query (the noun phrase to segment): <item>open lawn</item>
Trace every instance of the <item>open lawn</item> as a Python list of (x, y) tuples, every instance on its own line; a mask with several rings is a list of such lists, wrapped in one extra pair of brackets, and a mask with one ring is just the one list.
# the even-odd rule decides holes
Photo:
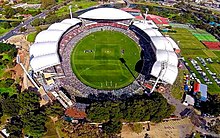
[(179, 69), (178, 73), (179, 72), (176, 80), (174, 84), (173, 85), (172, 90), (171, 88), (171, 93), (174, 98), (181, 100), (184, 93), (183, 84), (184, 86), (184, 71), (187, 75), (188, 71), (188, 70), (183, 69)]
[(185, 48), (186, 49), (204, 49), (206, 48), (197, 38), (193, 36), (191, 32), (184, 28), (174, 28), (172, 29), (178, 31), (175, 33), (166, 33), (169, 35), (177, 42), (179, 41), (180, 48), (181, 48), (183, 52)]
[(97, 5), (98, 3), (94, 1), (83, 0), (81, 1), (72, 1), (72, 2), (65, 6), (64, 6), (56, 11), (55, 10), (56, 15), (60, 16), (63, 15), (68, 14), (69, 12), (69, 6), (72, 5), (72, 12), (76, 12), (77, 10), (89, 8), (89, 7)]
[(3, 29), (5, 28), (0, 27), (0, 36), (1, 36), (10, 31), (12, 28), (8, 29)]
[(46, 134), (42, 137), (44, 138), (58, 138), (58, 136), (56, 132), (56, 127), (54, 123), (51, 119), (47, 119), (49, 120), (47, 121), (45, 127), (46, 125), (47, 130)]
[[(193, 58), (195, 59), (196, 57), (209, 58), (213, 58), (211, 59), (215, 62), (211, 64), (207, 63), (207, 67), (209, 67), (212, 72), (216, 72), (218, 75), (220, 71), (220, 64), (219, 64), (215, 61), (220, 60), (220, 51), (211, 50), (207, 48), (195, 37), (194, 37), (192, 33), (200, 33), (209, 35), (206, 31), (198, 29), (196, 30), (189, 30), (185, 28), (174, 28), (172, 29), (178, 31), (175, 33), (166, 33), (169, 35), (177, 42), (179, 41), (181, 50), (181, 55), (185, 58), (191, 69), (196, 75), (200, 80), (201, 82), (205, 84), (204, 80), (203, 80), (199, 74), (192, 65), (188, 58)], [(210, 74), (206, 71), (205, 66), (204, 68), (198, 60), (198, 62), (199, 64), (206, 73), (208, 77), (213, 83), (213, 84), (208, 85), (208, 92), (211, 94), (215, 94), (219, 93), (220, 89), (220, 88), (213, 79)], [(178, 95), (178, 94), (180, 94), (175, 92), (174, 97), (179, 98)], [(172, 90), (175, 91), (176, 91), (177, 90)]]
[[(71, 62), (72, 68), (77, 77), (85, 84), (94, 88), (101, 89), (118, 89), (124, 87), (128, 85), (135, 80), (130, 72), (131, 71), (136, 78), (138, 74), (135, 70), (135, 66), (140, 58), (140, 47), (131, 39), (127, 36), (119, 32), (111, 31), (100, 31), (91, 34), (85, 37), (77, 44), (72, 53), (71, 58)], [(119, 59), (123, 57), (124, 61)], [(122, 63), (125, 61), (126, 65)]]
[(37, 33), (35, 32), (28, 34), (27, 39), (27, 41), (32, 42), (34, 42), (35, 38), (37, 35)]

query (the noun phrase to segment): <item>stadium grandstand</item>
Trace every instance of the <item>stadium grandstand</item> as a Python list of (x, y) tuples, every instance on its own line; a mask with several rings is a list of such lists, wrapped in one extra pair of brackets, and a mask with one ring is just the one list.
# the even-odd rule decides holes
[[(178, 74), (178, 58), (175, 51), (180, 50), (178, 46), (171, 38), (163, 36), (158, 30), (158, 28), (152, 20), (135, 20), (134, 16), (127, 12), (119, 9), (111, 8), (98, 8), (96, 9), (90, 10), (78, 16), (78, 18), (66, 19), (58, 23), (55, 23), (49, 26), (48, 29), (41, 32), (37, 35), (34, 43), (30, 47), (30, 69), (34, 80), (48, 92), (52, 92), (56, 91), (59, 95), (61, 101), (64, 100), (66, 104), (63, 105), (67, 106), (71, 105), (67, 96), (66, 98), (60, 91), (61, 87), (66, 89), (71, 96), (79, 95), (85, 97), (89, 96), (90, 94), (109, 93), (118, 96), (127, 93), (133, 93), (133, 92), (143, 88), (145, 81), (154, 80), (159, 77), (161, 83), (170, 84), (172, 85), (175, 81)], [(119, 32), (125, 35), (139, 46), (141, 50), (141, 59), (143, 63), (141, 70), (133, 82), (128, 85), (121, 88), (107, 90), (94, 88), (83, 83), (74, 72), (71, 65), (71, 54), (77, 44), (84, 38), (95, 32), (103, 31), (104, 30)], [(54, 74), (49, 78), (44, 78), (45, 74), (49, 73)], [(46, 79), (52, 79), (54, 83), (48, 85)], [(88, 53), (92, 53), (94, 50), (84, 50)], [(106, 82), (106, 85), (112, 85), (111, 82)]]

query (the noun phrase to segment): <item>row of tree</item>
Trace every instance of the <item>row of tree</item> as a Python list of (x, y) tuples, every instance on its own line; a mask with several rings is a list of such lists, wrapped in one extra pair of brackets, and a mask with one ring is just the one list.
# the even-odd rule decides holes
[(40, 137), (44, 135), (47, 130), (45, 126), (45, 124), (49, 116), (52, 116), (63, 115), (63, 110), (61, 105), (57, 103), (56, 103), (52, 105), (42, 106), (40, 107), (39, 99), (39, 95), (34, 91), (29, 90), (25, 90), (19, 94), (16, 94), (12, 96), (5, 95), (1, 95), (0, 99), (1, 115), (6, 115), (11, 117), (10, 121), (5, 126), (7, 133), (10, 133), (10, 137), (21, 137), (24, 135), (35, 137)]
[(163, 120), (164, 118), (168, 117), (174, 112), (175, 108), (175, 107), (168, 104), (167, 101), (161, 94), (157, 93), (153, 93), (149, 98), (147, 95), (136, 96), (131, 98), (129, 98), (124, 101), (108, 101), (98, 102), (92, 103), (88, 109), (87, 110), (88, 119), (93, 122), (103, 122), (103, 129), (106, 130), (106, 133), (116, 133), (120, 132), (121, 126), (121, 122), (133, 122), (146, 121), (159, 122)]

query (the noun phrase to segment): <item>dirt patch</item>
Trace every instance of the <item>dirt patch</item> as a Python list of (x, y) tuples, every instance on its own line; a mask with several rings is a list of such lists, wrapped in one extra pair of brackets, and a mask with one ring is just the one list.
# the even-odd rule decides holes
[[(26, 40), (26, 35), (15, 35), (17, 36), (13, 36), (7, 40), (7, 43), (14, 44), (18, 49), (18, 55), (19, 53), (21, 64), (22, 62), (24, 66), (28, 71), (29, 65), (29, 46), (32, 44)], [(12, 76), (15, 80), (16, 79), (20, 80), (20, 84), (22, 87), (22, 89), (25, 89), (32, 85), (27, 78), (27, 76), (25, 75), (23, 70), (20, 65), (17, 64), (14, 68), (10, 69), (13, 73)]]
[[(121, 137), (124, 138), (144, 138), (146, 133), (147, 133), (147, 131), (143, 129), (141, 133), (138, 134), (132, 131), (130, 127), (127, 125), (123, 125), (121, 133)], [(146, 128), (146, 126), (144, 125), (142, 126)]]
[[(138, 134), (132, 131), (130, 127), (127, 125), (123, 125), (121, 133), (122, 138), (144, 138), (146, 134), (146, 133), (152, 138), (185, 138), (187, 134), (191, 134), (191, 133), (194, 129), (194, 127), (190, 120), (191, 119), (186, 118), (181, 120), (176, 121), (172, 121), (164, 122), (156, 124), (150, 124), (150, 131), (148, 131), (145, 129), (140, 133)], [(147, 128), (147, 124), (144, 124), (143, 127), (146, 128)]]
[(191, 133), (193, 129), (193, 125), (190, 120), (190, 119), (185, 118), (187, 119), (177, 120), (179, 121), (173, 121), (163, 122), (155, 125), (151, 125), (151, 130), (147, 133), (149, 134), (151, 138), (185, 138), (187, 134), (189, 134)]

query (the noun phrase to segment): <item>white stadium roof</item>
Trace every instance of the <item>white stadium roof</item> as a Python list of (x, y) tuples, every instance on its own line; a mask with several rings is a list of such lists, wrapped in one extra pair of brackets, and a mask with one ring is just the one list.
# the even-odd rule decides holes
[(91, 10), (84, 13), (77, 17), (80, 17), (78, 18), (88, 19), (105, 20), (123, 20), (134, 19), (135, 17), (128, 13), (122, 10), (114, 8), (96, 8), (98, 9)]
[(57, 53), (53, 54), (50, 54), (42, 56), (34, 57), (35, 58), (31, 59), (30, 64), (32, 68), (35, 71), (33, 72), (37, 72), (47, 68), (53, 66), (60, 64), (60, 62), (59, 57)]
[(35, 43), (40, 42), (52, 42), (57, 41), (57, 42), (59, 41), (61, 36), (62, 36), (63, 32), (64, 31), (56, 30), (45, 30), (41, 32), (37, 35), (35, 39)]
[(178, 59), (176, 53), (172, 51), (158, 50), (157, 49), (156, 54), (157, 61), (159, 61), (163, 62), (164, 61), (168, 63), (169, 64), (176, 66), (178, 65)]
[(173, 39), (169, 37), (165, 37), (171, 44), (174, 49), (179, 49), (177, 50), (181, 49), (179, 47)]
[(60, 60), (57, 52), (58, 48), (58, 43), (64, 32), (65, 32), (71, 27), (82, 21), (76, 18), (71, 18), (73, 19), (66, 19), (64, 20), (60, 23), (55, 23), (51, 25), (48, 29), (41, 32), (37, 35), (35, 39), (35, 43), (30, 47), (30, 55), (31, 59), (30, 64), (35, 73), (36, 72), (37, 72), (52, 66), (60, 64)]
[(55, 23), (51, 25), (50, 25), (47, 30), (57, 30), (64, 31), (64, 32), (69, 29), (72, 25), (71, 24), (59, 23)]
[(135, 21), (134, 20), (133, 25), (141, 29), (142, 30), (147, 29), (151, 29), (149, 28), (154, 29), (158, 29), (158, 28), (155, 23), (151, 20), (137, 20), (139, 21)]
[[(161, 80), (166, 82), (170, 84), (173, 84), (175, 81), (178, 74), (178, 70), (177, 66), (172, 66), (174, 65), (167, 64), (167, 65), (164, 70), (162, 74), (164, 75), (161, 76)], [(161, 64), (163, 64), (159, 61), (156, 61), (153, 66), (151, 71), (151, 75), (155, 77), (159, 77), (160, 72), (162, 68), (161, 69)]]
[(30, 55), (31, 58), (31, 56), (38, 57), (36, 56), (41, 56), (49, 54), (57, 53), (58, 45), (57, 47), (57, 42), (38, 42), (40, 43), (35, 43), (31, 46), (29, 51)]
[(158, 30), (152, 29), (144, 29), (143, 31), (149, 36), (151, 37), (154, 36), (163, 36)]
[(60, 22), (64, 24), (69, 24), (73, 26), (76, 25), (76, 24), (81, 22), (81, 20), (76, 18), (71, 18), (73, 19), (65, 19), (62, 21)]
[(174, 51), (173, 47), (172, 46), (171, 42), (170, 42), (163, 36), (152, 36), (151, 39), (157, 51), (158, 50), (163, 50), (170, 51)]

